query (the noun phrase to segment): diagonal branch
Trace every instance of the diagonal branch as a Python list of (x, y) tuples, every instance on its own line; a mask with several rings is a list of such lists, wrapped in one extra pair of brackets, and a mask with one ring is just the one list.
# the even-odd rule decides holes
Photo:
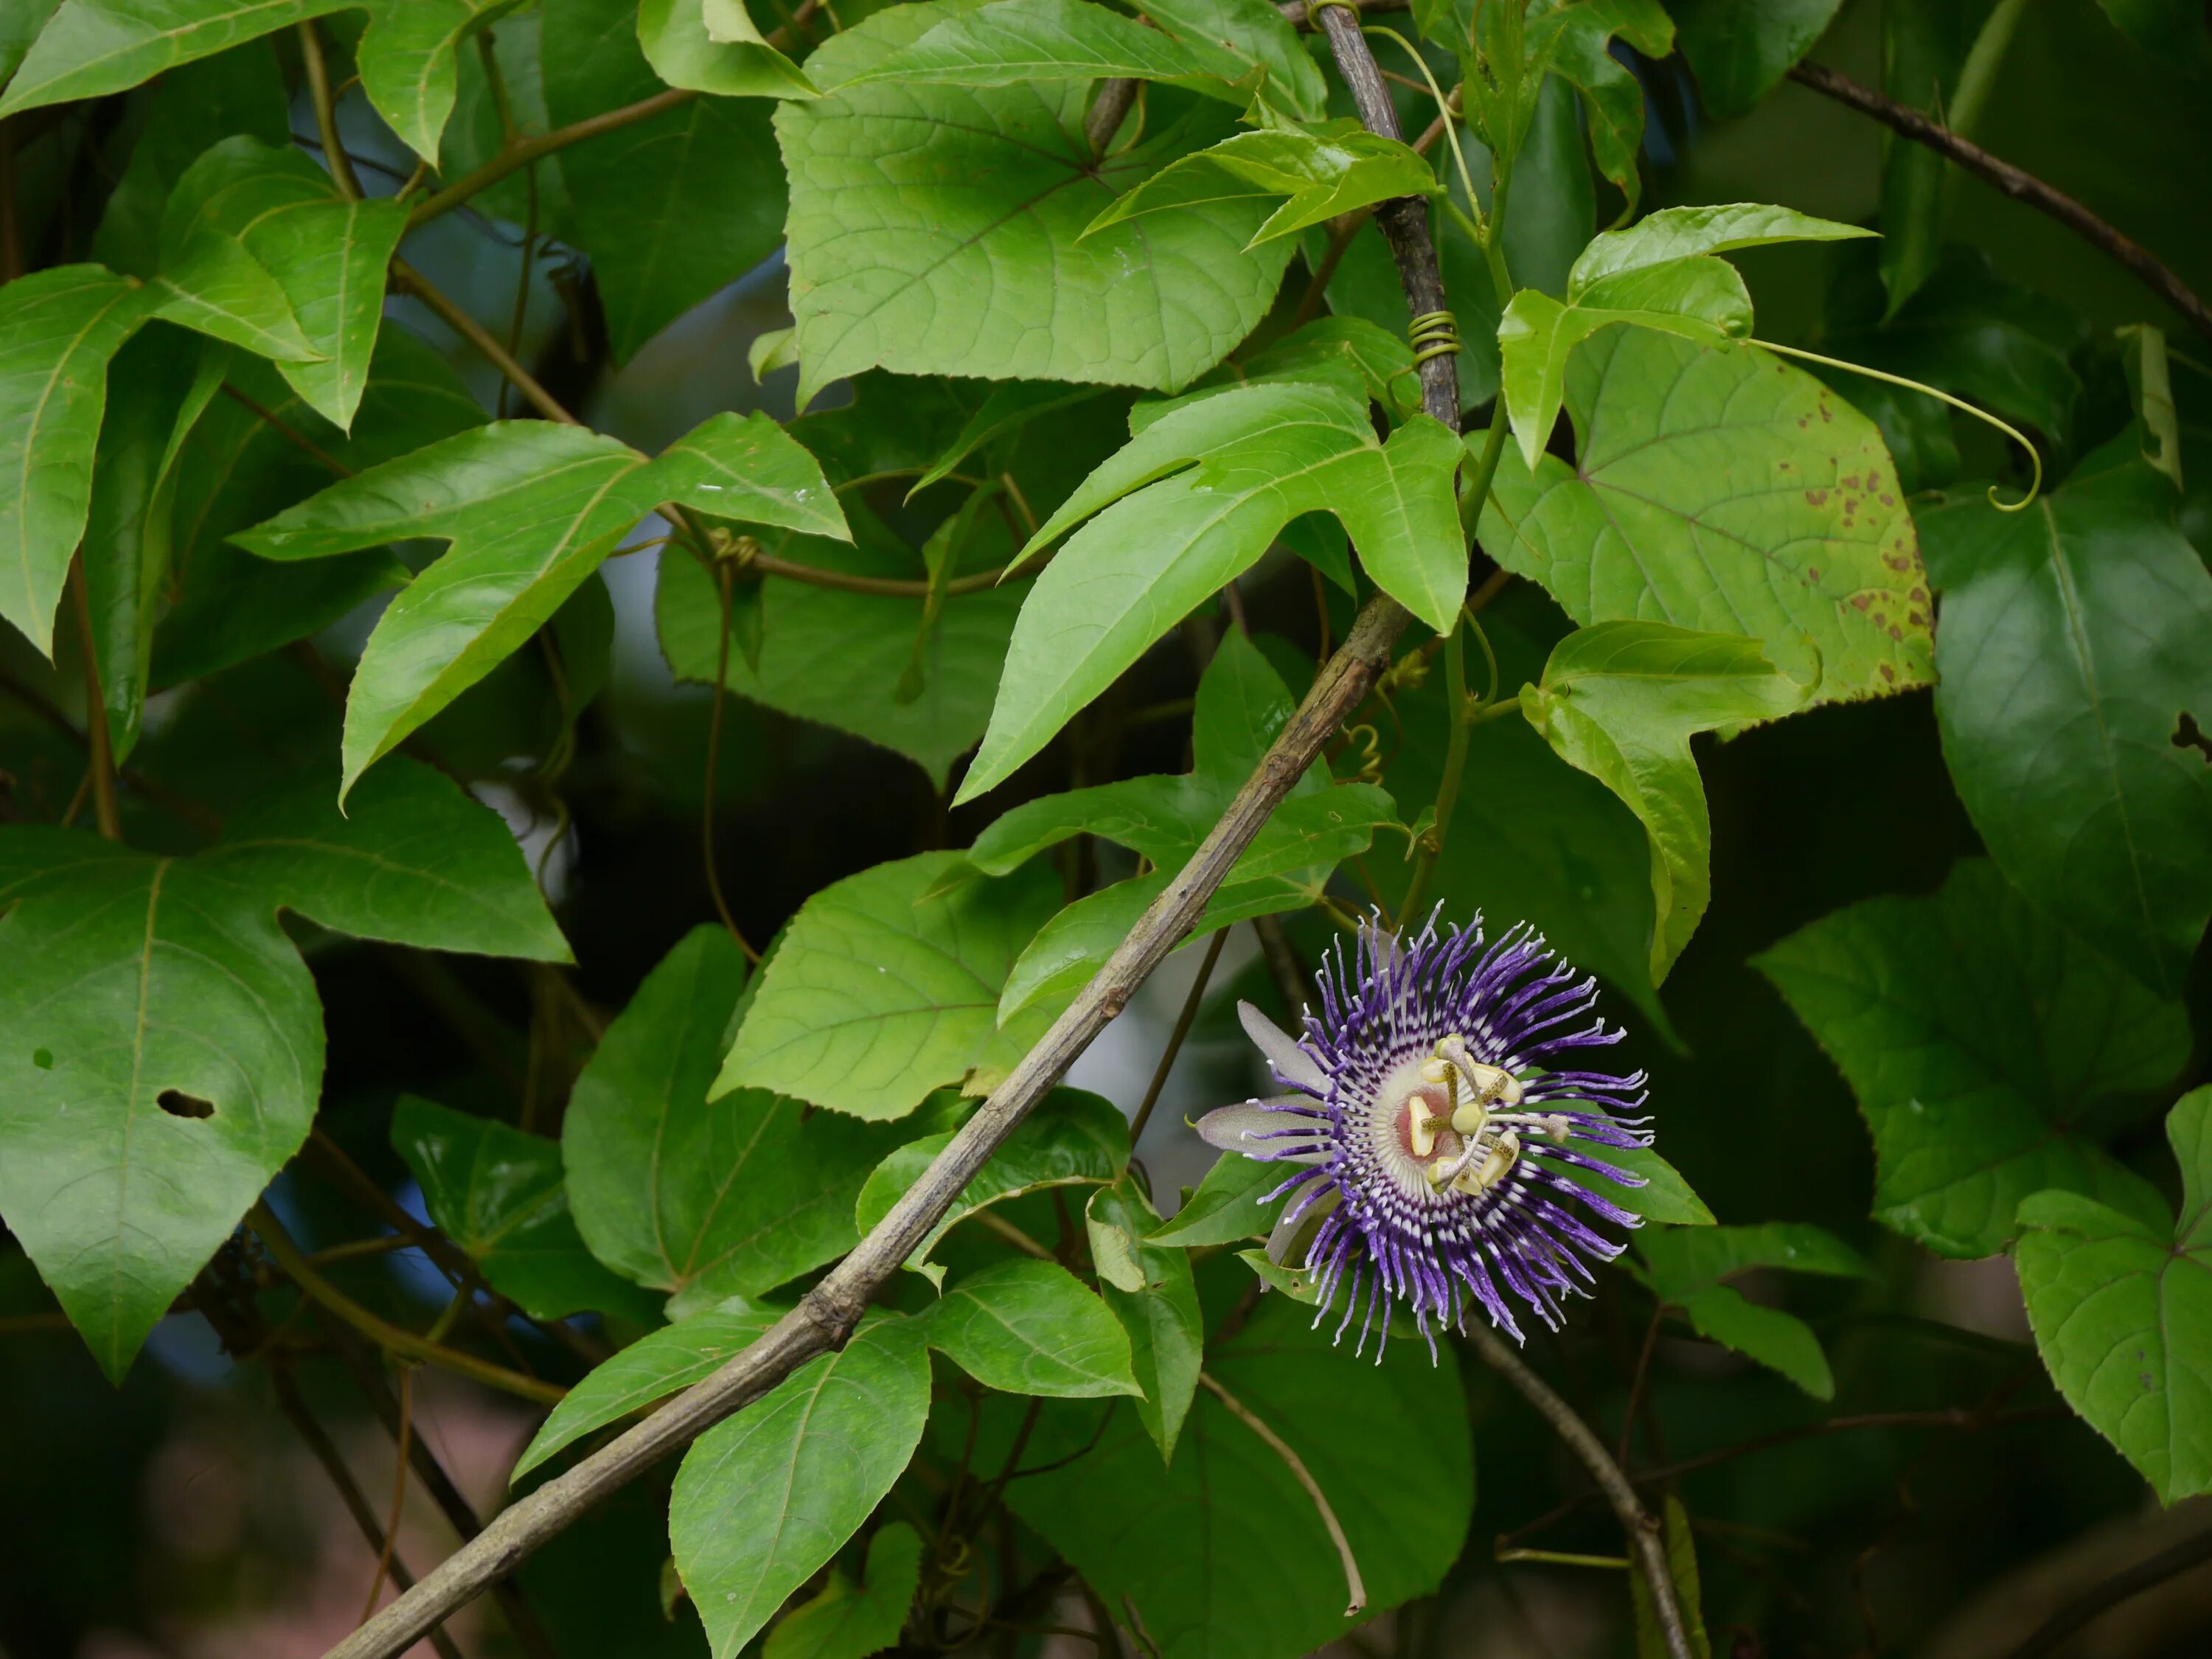
[[(1364, 699), (1389, 659), (1390, 647), (1412, 618), (1385, 594), (1365, 605), (1345, 641), (1210, 834), (1081, 994), (870, 1233), (794, 1309), (719, 1370), (558, 1477), (513, 1504), (469, 1543), (329, 1653), (325, 1659), (393, 1659), (429, 1629), (512, 1572), (530, 1553), (652, 1465), (772, 1389), (801, 1365), (845, 1344), (870, 1301), (949, 1209), (969, 1181), (1198, 921), (1233, 865), (1330, 738)], [(1416, 313), (1443, 308), (1443, 290), (1423, 206), (1413, 200), (1386, 204), (1378, 214)], [(1372, 56), (1345, 8), (1329, 7), (1321, 19), (1370, 125), (1395, 135), (1397, 127)], [(1425, 409), (1456, 430), (1460, 411), (1454, 360), (1440, 356), (1422, 365)], [(1674, 1607), (1663, 1565), (1655, 1586), (1663, 1610)]]
[(1933, 149), (2006, 194), (2057, 220), (2127, 269), (2202, 333), (2212, 337), (2212, 309), (2166, 264), (2073, 198), (1948, 129), (1942, 123), (1819, 64), (1806, 61), (1789, 70), (1790, 78), (1881, 122), (1904, 137)]

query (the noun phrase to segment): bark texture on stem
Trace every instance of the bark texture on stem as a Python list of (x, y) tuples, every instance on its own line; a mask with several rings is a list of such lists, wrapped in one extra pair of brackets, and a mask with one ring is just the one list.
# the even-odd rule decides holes
[(1935, 150), (2012, 198), (2033, 207), (2065, 225), (2126, 268), (2203, 335), (2212, 338), (2212, 308), (2160, 260), (2074, 198), (1945, 127), (1942, 123), (1819, 64), (1808, 61), (1790, 69), (1789, 77), (1881, 122), (1904, 137)]

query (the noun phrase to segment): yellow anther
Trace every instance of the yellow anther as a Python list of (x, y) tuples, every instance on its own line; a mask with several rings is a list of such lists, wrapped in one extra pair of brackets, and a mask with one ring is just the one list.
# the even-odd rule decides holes
[(1499, 1137), (1479, 1170), (1469, 1169), (1453, 1182), (1454, 1189), (1472, 1195), (1479, 1195), (1501, 1182), (1517, 1161), (1520, 1151), (1519, 1142), (1512, 1132), (1507, 1131)]
[(1423, 1097), (1415, 1094), (1408, 1100), (1409, 1136), (1412, 1151), (1417, 1158), (1427, 1158), (1434, 1152), (1437, 1130), (1445, 1121), (1442, 1115), (1432, 1111)]
[(1455, 1075), (1454, 1069), (1450, 1063), (1441, 1058), (1433, 1057), (1423, 1062), (1419, 1069), (1419, 1074), (1425, 1083), (1446, 1086), (1451, 1084)]
[(1480, 1099), (1474, 1099), (1460, 1105), (1451, 1115), (1452, 1127), (1463, 1136), (1471, 1137), (1480, 1133), (1490, 1115)]

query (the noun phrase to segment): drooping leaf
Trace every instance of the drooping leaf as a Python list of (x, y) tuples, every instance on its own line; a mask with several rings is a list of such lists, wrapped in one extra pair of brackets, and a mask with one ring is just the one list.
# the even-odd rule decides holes
[(715, 1094), (739, 1088), (769, 1089), (866, 1119), (904, 1117), (932, 1089), (959, 1082), (977, 1062), (996, 1029), (994, 1012), (1007, 968), (1058, 902), (1059, 879), (1042, 868), (948, 884), (963, 861), (957, 853), (933, 853), (878, 866), (817, 892), (795, 917), (714, 1084)]
[(664, 451), (656, 465), (656, 483), (664, 492), (715, 518), (748, 525), (779, 527), (807, 536), (849, 542), (853, 538), (844, 511), (816, 459), (770, 416), (758, 410), (745, 416), (726, 413), (712, 416)]
[(763, 1399), (700, 1438), (684, 1459), (670, 1504), (670, 1535), (678, 1571), (708, 1632), (714, 1659), (732, 1659), (795, 1590), (827, 1562), (865, 1521), (904, 1469), (926, 1425), (929, 1401), (929, 1368), (919, 1322), (890, 1316), (864, 1326), (844, 1348), (805, 1365)]
[(2176, 994), (2212, 910), (2212, 765), (2175, 739), (2184, 717), (2212, 727), (2212, 665), (2203, 644), (2212, 629), (2212, 574), (2173, 527), (2170, 485), (2141, 460), (2124, 454), (2109, 469), (2093, 466), (2021, 514), (2003, 514), (1979, 499), (1946, 505), (1923, 515), (1932, 574), (1944, 592), (1936, 708), (1952, 780), (1993, 859), (2027, 896), (2159, 992)]
[(586, 1248), (571, 1214), (563, 1183), (560, 1144), (500, 1122), (405, 1095), (394, 1106), (391, 1145), (415, 1175), (432, 1222), (475, 1261), (488, 1284), (537, 1319), (558, 1319), (585, 1311), (616, 1311), (647, 1321), (654, 1316), (654, 1301), (604, 1267)]
[(1138, 1184), (1127, 1175), (1094, 1194), (1086, 1210), (1087, 1231), (1101, 1279), (1100, 1294), (1129, 1338), (1133, 1375), (1141, 1391), (1134, 1407), (1165, 1462), (1170, 1462), (1194, 1395), (1204, 1351), (1204, 1327), (1188, 1252), (1146, 1242), (1161, 1223)]
[(447, 538), (453, 547), (411, 582), (385, 612), (364, 649), (347, 702), (343, 789), (532, 635), (658, 501), (641, 455), (618, 441), (579, 428), (520, 420), (497, 422), (462, 434), (346, 480), (234, 539), (255, 555), (275, 560), (322, 558), (416, 536)]
[(1741, 115), (1758, 102), (1817, 42), (1838, 9), (1840, 0), (1763, 0), (1757, 5), (1742, 5), (1736, 0), (1676, 0), (1672, 7), (1678, 29), (1680, 51), (1694, 71), (1706, 111), (1717, 117)]
[(139, 284), (94, 265), (64, 266), (18, 278), (0, 289), (0, 614), (43, 653), (51, 653), (54, 615), (76, 545), (85, 529), (110, 360), (143, 322), (152, 302)]
[[(229, 544), (228, 538), (317, 493), (337, 477), (329, 463), (362, 471), (484, 422), (484, 411), (446, 361), (403, 326), (380, 330), (350, 437), (330, 425), (269, 364), (233, 355), (225, 383), (240, 395), (218, 397), (191, 430), (177, 466), (168, 607), (157, 623), (153, 671), (155, 688), (210, 674), (315, 632), (373, 593), (404, 584), (408, 569), (386, 549), (295, 563), (271, 563)], [(287, 433), (307, 439), (328, 461), (303, 452)]]
[[(1010, 1481), (1007, 1504), (1063, 1553), (1110, 1607), (1128, 1595), (1165, 1659), (1274, 1659), (1323, 1647), (1346, 1630), (1344, 1574), (1313, 1504), (1279, 1457), (1209, 1390), (1200, 1389), (1164, 1470), (1135, 1411), (1122, 1404), (1048, 1403), (1022, 1462), (1038, 1470), (1082, 1450), (1105, 1409), (1113, 1412), (1094, 1448), (1066, 1466)], [(1296, 1451), (1328, 1497), (1362, 1571), (1371, 1609), (1392, 1606), (1434, 1588), (1460, 1550), (1473, 1505), (1474, 1486), (1465, 1407), (1454, 1351), (1445, 1344), (1434, 1366), (1419, 1343), (1395, 1344), (1380, 1367), (1308, 1328), (1312, 1315), (1282, 1297), (1267, 1297), (1244, 1330), (1206, 1355), (1206, 1370)], [(1421, 1425), (1420, 1455), (1405, 1455), (1407, 1425)]]
[(2072, 1191), (2035, 1192), (2020, 1204), (2021, 1237), (2015, 1248), (2023, 1296), (2044, 1362), (2066, 1401), (2130, 1460), (2166, 1504), (2212, 1488), (2212, 1089), (2200, 1088), (2184, 1097), (2167, 1115), (2166, 1131), (2183, 1176), (2179, 1218), (2169, 1220), (2154, 1208), (2124, 1212)]
[(1398, 196), (1437, 194), (1442, 190), (1427, 161), (1404, 143), (1369, 132), (1347, 118), (1314, 130), (1274, 127), (1239, 133), (1210, 148), (1183, 156), (1113, 200), (1089, 225), (1086, 237), (1134, 218), (1227, 203), (1268, 203), (1286, 197), (1251, 237), (1255, 246)]
[(1585, 3), (1558, 6), (1529, 20), (1525, 34), (1531, 60), (1526, 74), (1532, 90), (1547, 72), (1574, 88), (1583, 104), (1591, 155), (1600, 171), (1626, 195), (1626, 212), (1633, 212), (1640, 196), (1639, 153), (1643, 145), (1644, 94), (1638, 78), (1613, 55), (1615, 36), (1650, 59), (1668, 57), (1675, 43), (1673, 22), (1656, 0), (1586, 0)]
[(637, 33), (640, 45), (653, 70), (672, 86), (720, 95), (811, 99), (819, 92), (805, 73), (762, 35), (742, 0), (642, 0), (638, 9)]
[(1467, 562), (1452, 494), (1459, 445), (1449, 428), (1423, 415), (1413, 417), (1385, 442), (1376, 437), (1362, 404), (1328, 387), (1274, 383), (1221, 392), (1158, 420), (1093, 475), (1031, 539), (1030, 552), (1092, 513), (1098, 515), (1071, 538), (1031, 591), (1013, 633), (990, 727), (955, 799), (969, 800), (1008, 776), (1185, 614), (1256, 562), (1290, 520), (1309, 511), (1330, 511), (1345, 524), (1370, 577), (1439, 631), (1448, 629), (1464, 597)]
[(1571, 634), (1553, 653), (1540, 684), (1522, 688), (1520, 706), (1530, 723), (1569, 763), (1598, 779), (1636, 813), (1650, 840), (1656, 923), (1650, 955), (1652, 982), (1659, 984), (1693, 933), (1710, 896), (1711, 822), (1689, 738), (1693, 733), (1781, 717), (1799, 707), (1806, 690), (1774, 671), (1755, 641), (1735, 635), (1697, 634), (1659, 623), (1601, 623)]
[(884, 1524), (869, 1541), (864, 1582), (856, 1586), (833, 1568), (831, 1580), (818, 1595), (792, 1609), (769, 1633), (763, 1659), (862, 1659), (896, 1644), (918, 1587), (923, 1545), (919, 1534), (903, 1521)]
[[(775, 162), (767, 106), (757, 100), (704, 96), (559, 153), (576, 241), (590, 254), (605, 307), (609, 341), (617, 362), (625, 362), (667, 325), (762, 262), (784, 234), (783, 173)], [(565, 125), (643, 101), (666, 90), (638, 45), (639, 8), (629, 0), (550, 0), (541, 32), (545, 106), (552, 124)]]
[[(1212, 366), (1256, 324), (1272, 300), (1289, 252), (1287, 244), (1242, 251), (1265, 214), (1256, 207), (1173, 216), (1149, 227), (1124, 226), (1085, 239), (1080, 234), (1109, 200), (1177, 156), (1226, 133), (1227, 112), (1194, 117), (1100, 162), (1083, 133), (1086, 86), (1078, 81), (980, 88), (853, 84), (812, 103), (781, 106), (775, 119), (792, 186), (788, 252), (804, 406), (829, 381), (877, 364), (904, 374), (1098, 381), (1175, 390)], [(963, 0), (893, 7), (837, 35), (808, 59), (809, 73), (824, 84), (853, 80), (944, 21), (974, 11)]]
[[(457, 838), (462, 863), (483, 858), (489, 844), (458, 818), (476, 813), (505, 844), (513, 879), (527, 884), (520, 857), (488, 811), (465, 804), (443, 779), (396, 768), (359, 817), (342, 820), (325, 800), (323, 821), (306, 834), (226, 846), (190, 860), (143, 855), (82, 833), (14, 825), (0, 831), (0, 953), (15, 965), (0, 983), (0, 1211), (109, 1376), (118, 1381), (151, 1328), (307, 1135), (321, 1084), (324, 1026), (313, 980), (276, 920), (280, 906), (332, 927), (429, 948), (510, 948), (511, 930), (446, 909), (441, 874), (392, 860), (393, 825), (434, 818)], [(500, 877), (480, 860), (490, 910), (501, 908)]]
[(749, 1307), (740, 1302), (698, 1313), (652, 1332), (603, 1362), (581, 1379), (554, 1408), (516, 1462), (509, 1480), (516, 1480), (580, 1439), (703, 1380), (765, 1332), (779, 1316), (775, 1310)]
[(386, 0), (372, 8), (368, 26), (357, 47), (356, 62), (363, 94), (392, 130), (419, 158), (435, 165), (440, 159), (441, 140), (458, 96), (456, 53), (462, 43), (501, 11), (512, 9), (513, 0)]
[(1888, 693), (1930, 678), (1929, 611), (1913, 527), (1877, 431), (1821, 383), (1749, 346), (1709, 347), (1640, 327), (1602, 333), (1576, 354), (1567, 370), (1567, 407), (1579, 438), (1577, 465), (1545, 455), (1532, 473), (1509, 448), (1480, 526), (1483, 544), (1504, 566), (1543, 584), (1577, 623), (1650, 619), (1759, 639), (1781, 672), (1809, 687), (1808, 704)]
[(858, 1242), (853, 1205), (869, 1172), (898, 1137), (836, 1114), (809, 1113), (799, 1100), (748, 1088), (708, 1098), (748, 975), (743, 954), (719, 925), (696, 927), (661, 961), (606, 1032), (576, 1084), (562, 1128), (570, 1199), (585, 1240), (600, 1261), (641, 1285), (672, 1293), (679, 1307), (707, 1305), (734, 1293), (760, 1295), (840, 1255)]
[[(907, 1264), (941, 1282), (943, 1269), (927, 1261), (937, 1243), (954, 1224), (988, 1206), (1044, 1188), (1110, 1183), (1122, 1172), (1128, 1153), (1127, 1122), (1119, 1109), (1097, 1095), (1064, 1086), (1054, 1090), (1028, 1115), (971, 1179), (942, 1218), (909, 1255)], [(870, 1173), (855, 1201), (853, 1219), (860, 1234), (872, 1231), (952, 1139), (950, 1131), (915, 1139), (893, 1152)]]
[(394, 201), (348, 201), (337, 193), (327, 173), (294, 149), (274, 149), (249, 137), (229, 139), (206, 152), (180, 179), (164, 213), (163, 245), (184, 260), (204, 238), (226, 238), (242, 248), (275, 280), (317, 361), (278, 362), (279, 371), (315, 410), (343, 430), (349, 429), (366, 384), (381, 319), (386, 271), (405, 225), (405, 209)]
[(33, 43), (0, 100), (0, 116), (69, 100), (93, 98), (131, 88), (169, 70), (311, 18), (328, 14), (360, 0), (64, 0)]
[(1569, 275), (1566, 295), (1569, 301), (1582, 302), (1594, 285), (1611, 276), (1688, 258), (1785, 242), (1850, 240), (1872, 236), (1865, 228), (1808, 216), (1784, 207), (1755, 204), (1672, 207), (1655, 211), (1626, 229), (1605, 232), (1593, 239), (1576, 259)]
[(1083, 1398), (1140, 1393), (1130, 1369), (1130, 1340), (1104, 1304), (1059, 1263), (1025, 1258), (1005, 1261), (963, 1277), (920, 1322), (927, 1340), (982, 1384), (1006, 1392), (1056, 1397)]
[(1802, 1224), (1775, 1223), (1755, 1226), (1644, 1230), (1635, 1237), (1647, 1284), (1660, 1301), (1679, 1307), (1701, 1335), (1778, 1371), (1815, 1398), (1832, 1399), (1835, 1386), (1826, 1357), (1810, 1326), (1784, 1310), (1754, 1303), (1721, 1279), (1739, 1272), (1762, 1267), (1820, 1274), (1863, 1277), (1872, 1273), (1863, 1257), (1823, 1229)]
[(223, 380), (227, 353), (216, 343), (158, 325), (140, 333), (118, 354), (122, 366), (102, 423), (82, 548), (88, 610), (111, 744), (119, 763), (137, 744), (150, 680), (155, 626), (162, 591), (172, 577), (173, 507), (185, 442)]
[(2158, 1213), (2157, 1192), (2100, 1149), (2095, 1133), (2130, 1096), (2166, 1082), (2188, 1051), (2186, 1019), (2033, 911), (1985, 861), (1959, 864), (1936, 896), (1874, 898), (1825, 917), (1753, 958), (1844, 1073), (1874, 1134), (1877, 1163), (1875, 1218), (1943, 1255), (1985, 1256), (2005, 1247), (2021, 1198), (2046, 1188), (2065, 1188), (2137, 1215)]
[[(1691, 1518), (1679, 1497), (1669, 1492), (1663, 1500), (1662, 1518), (1667, 1568), (1692, 1659), (1711, 1659), (1711, 1639), (1705, 1622), (1700, 1579)], [(1638, 1659), (1668, 1659), (1672, 1650), (1669, 1638), (1660, 1625), (1652, 1591), (1640, 1562), (1632, 1571), (1632, 1589)]]

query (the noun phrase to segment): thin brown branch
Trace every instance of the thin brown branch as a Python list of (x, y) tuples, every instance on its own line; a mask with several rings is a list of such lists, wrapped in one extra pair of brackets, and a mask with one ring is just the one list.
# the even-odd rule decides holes
[[(420, 202), (409, 216), (408, 228), (411, 230), (458, 206), (540, 158), (588, 139), (620, 130), (688, 103), (699, 94), (687, 88), (670, 88), (648, 98), (507, 145), (488, 162)], [(769, 46), (786, 52), (803, 36), (804, 26), (821, 8), (821, 0), (804, 0), (787, 23), (769, 32), (764, 38)]]
[(1642, 1506), (1632, 1485), (1585, 1422), (1486, 1323), (1470, 1322), (1467, 1339), (1484, 1362), (1503, 1376), (1548, 1424), (1582, 1464), (1611, 1506), (1645, 1579), (1672, 1659), (1692, 1659), (1692, 1651), (1657, 1522)]
[(361, 1620), (364, 1623), (375, 1611), (393, 1562), (392, 1549), (403, 1516), (407, 1486), (408, 1457), (412, 1431), (412, 1367), (402, 1366), (399, 1372), (398, 1413), (394, 1486), (389, 1516)]
[(2071, 197), (1953, 131), (1932, 117), (1894, 100), (1818, 63), (1802, 62), (1789, 71), (1790, 78), (1884, 124), (1902, 136), (1933, 149), (2014, 199), (2034, 208), (2069, 228), (2135, 275), (2201, 333), (2212, 337), (2212, 309), (2168, 267)]
[(307, 77), (325, 160), (338, 193), (350, 202), (362, 199), (363, 193), (351, 158), (341, 141), (336, 121), (335, 103), (317, 26), (312, 19), (299, 22), (297, 28)]
[(2052, 1613), (2012, 1655), (2010, 1659), (2043, 1659), (2076, 1632), (2106, 1611), (2142, 1592), (2212, 1559), (2212, 1528), (2201, 1532), (2121, 1571), (2077, 1594)]
[[(781, 577), (821, 587), (856, 593), (926, 599), (931, 586), (926, 580), (877, 577), (817, 568), (789, 562), (763, 553), (750, 557), (749, 568), (764, 575)], [(1000, 584), (1004, 573), (1003, 567), (956, 578), (945, 583), (942, 591), (950, 597), (988, 590)]]
[[(393, 1549), (391, 1539), (344, 1462), (341, 1452), (308, 1410), (287, 1364), (278, 1361), (270, 1365), (270, 1382), (279, 1407), (339, 1494), (341, 1501), (372, 1551), (385, 1565), (392, 1583), (403, 1594), (413, 1586), (415, 1577)], [(462, 1659), (458, 1648), (441, 1626), (428, 1632), (428, 1639), (441, 1659)]]
[(505, 346), (468, 313), (403, 259), (394, 258), (390, 270), (394, 286), (422, 301), (433, 313), (477, 349), (546, 418), (565, 424), (581, 425), (580, 422), (562, 405), (506, 349)]
[(1176, 1060), (1200, 1007), (1209, 981), (1227, 939), (1228, 928), (1218, 927), (1191, 986), (1131, 1127), (1129, 1139), (1133, 1148), (1138, 1142), (1159, 1098)]
[(245, 1219), (281, 1271), (309, 1298), (397, 1357), (433, 1364), (501, 1390), (548, 1405), (557, 1403), (568, 1393), (564, 1388), (431, 1341), (385, 1319), (353, 1300), (318, 1273), (265, 1204), (258, 1201)]
[(355, 470), (329, 453), (277, 414), (227, 380), (220, 386), (222, 392), (249, 411), (289, 442), (337, 476), (347, 478), (355, 475)]
[(85, 730), (88, 743), (91, 787), (98, 834), (109, 842), (120, 842), (121, 831), (116, 793), (116, 774), (108, 714), (106, 706), (82, 549), (70, 564), (70, 584), (79, 635), (87, 702)]
[(1201, 1370), (1198, 1381), (1283, 1462), (1312, 1502), (1337, 1552), (1346, 1582), (1348, 1602), (1344, 1616), (1353, 1617), (1364, 1610), (1367, 1595), (1355, 1555), (1328, 1498), (1296, 1451), (1259, 1417), (1208, 1371)]

